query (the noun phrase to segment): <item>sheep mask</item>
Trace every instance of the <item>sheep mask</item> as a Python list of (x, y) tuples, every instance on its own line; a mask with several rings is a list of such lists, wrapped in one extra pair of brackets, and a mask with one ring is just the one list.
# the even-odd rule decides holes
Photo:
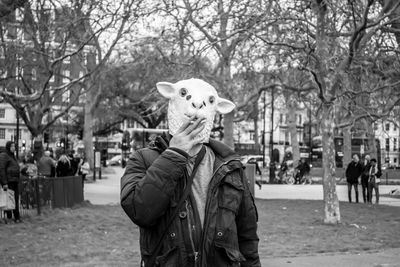
[(221, 114), (226, 114), (230, 112), (235, 108), (235, 104), (226, 99), (219, 97), (215, 88), (208, 83), (200, 79), (195, 79), (191, 79), (178, 81), (177, 83), (161, 82), (157, 83), (157, 88), (160, 94), (169, 100), (168, 109), (168, 117), (169, 131), (171, 135), (175, 135), (178, 130), (185, 121), (187, 121), (190, 116), (194, 116), (206, 119), (205, 128), (196, 138), (200, 138), (202, 143), (208, 143), (214, 119), (217, 112)]

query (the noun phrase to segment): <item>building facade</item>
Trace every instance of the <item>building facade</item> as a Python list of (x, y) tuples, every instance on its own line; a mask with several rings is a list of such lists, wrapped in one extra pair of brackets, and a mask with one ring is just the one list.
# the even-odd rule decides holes
[[(2, 19), (1, 27), (2, 39), (0, 45), (0, 89), (11, 93), (27, 95), (39, 90), (45, 89), (37, 108), (45, 111), (30, 114), (29, 119), (45, 125), (50, 122), (68, 107), (69, 111), (41, 133), (44, 137), (44, 147), (66, 146), (71, 136), (72, 129), (71, 125), (78, 114), (83, 112), (83, 106), (86, 100), (84, 76), (97, 64), (95, 47), (93, 41), (79, 48), (80, 40), (74, 36), (68, 36), (68, 32), (65, 32), (66, 22), (72, 14), (67, 8), (59, 8), (55, 9), (43, 7), (38, 14), (34, 14), (38, 28), (36, 32), (32, 31), (32, 27), (26, 26), (23, 9), (18, 9)], [(16, 138), (11, 129), (16, 129), (16, 114), (14, 109), (4, 101), (0, 105), (0, 147), (3, 128), (5, 132), (5, 139)], [(32, 137), (21, 119), (19, 141), (20, 151), (23, 144), (31, 149)], [(86, 33), (79, 30), (86, 29), (81, 27), (75, 30), (74, 34), (83, 38)], [(37, 114), (44, 114), (38, 119), (31, 116), (41, 116)], [(4, 111), (4, 118), (1, 117), (2, 108)]]

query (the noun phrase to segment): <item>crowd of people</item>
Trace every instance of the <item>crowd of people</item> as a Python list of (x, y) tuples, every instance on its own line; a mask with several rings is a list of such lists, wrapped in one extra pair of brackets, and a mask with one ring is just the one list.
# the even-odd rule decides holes
[(355, 154), (346, 169), (345, 173), (348, 186), (348, 199), (351, 204), (352, 200), (352, 190), (354, 187), (355, 195), (355, 202), (358, 203), (359, 199), (358, 185), (361, 184), (362, 194), (364, 203), (372, 203), (373, 193), (375, 193), (375, 197), (376, 199), (375, 203), (379, 205), (379, 190), (380, 178), (382, 174), (380, 166), (378, 166), (376, 158), (371, 158), (368, 154), (364, 158), (364, 162), (360, 162), (359, 155)]
[(6, 144), (5, 151), (0, 153), (0, 183), (3, 190), (7, 190), (10, 189), (14, 191), (15, 205), (15, 210), (5, 210), (4, 222), (7, 223), (13, 219), (16, 223), (21, 222), (19, 207), (20, 186), (19, 185), (21, 177), (25, 177), (27, 179), (34, 179), (38, 177), (49, 178), (62, 177), (80, 175), (83, 177), (82, 182), (83, 183), (89, 170), (89, 165), (85, 158), (74, 152), (73, 150), (63, 153), (55, 158), (51, 150), (44, 151), (43, 155), (37, 160), (35, 160), (33, 154), (29, 152), (24, 154), (21, 161), (15, 155), (15, 143), (9, 140)]

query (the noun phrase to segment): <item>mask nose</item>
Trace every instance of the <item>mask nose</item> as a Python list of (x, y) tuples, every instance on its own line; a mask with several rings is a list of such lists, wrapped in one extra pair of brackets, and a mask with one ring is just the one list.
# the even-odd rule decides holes
[(199, 103), (192, 102), (192, 107), (194, 107), (196, 109), (201, 109), (206, 106), (206, 104), (203, 100), (203, 102)]

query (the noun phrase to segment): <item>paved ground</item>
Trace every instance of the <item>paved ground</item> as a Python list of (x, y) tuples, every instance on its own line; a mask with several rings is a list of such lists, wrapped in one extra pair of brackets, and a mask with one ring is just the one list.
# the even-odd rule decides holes
[[(283, 267), (359, 267), (400, 267), (400, 248), (396, 249), (390, 249), (383, 251), (355, 254), (318, 255), (312, 256), (284, 258), (262, 258), (262, 266)], [(94, 204), (102, 205), (107, 204), (119, 204), (120, 178), (125, 170), (120, 167), (110, 167), (103, 171), (104, 178), (92, 183), (86, 183), (84, 189), (85, 199)], [(302, 199), (323, 200), (322, 185), (270, 185), (264, 184), (261, 189), (255, 188), (255, 195), (257, 198), (270, 199)], [(347, 201), (347, 186), (339, 185), (337, 187), (338, 196), (340, 201)], [(400, 206), (400, 199), (386, 198), (381, 197), (380, 203), (386, 205)], [(400, 187), (399, 185), (387, 186), (380, 186), (381, 194), (385, 194), (392, 190)], [(362, 202), (362, 197), (360, 194), (360, 199)]]
[[(321, 184), (305, 185), (276, 185), (264, 184), (260, 191), (257, 186), (255, 189), (255, 194), (256, 198), (269, 199), (300, 199), (319, 200), (323, 200), (323, 192)], [(337, 192), (339, 201), (348, 201), (347, 185), (337, 185)], [(380, 204), (396, 206), (400, 206), (400, 199), (396, 198), (380, 197)], [(380, 195), (387, 194), (392, 190), (396, 189), (396, 188), (400, 189), (400, 185), (382, 185), (379, 187)], [(359, 201), (363, 202), (361, 190), (361, 186), (359, 186)], [(354, 189), (352, 192), (352, 200), (355, 201)], [(375, 197), (372, 198), (373, 202), (375, 202)]]

